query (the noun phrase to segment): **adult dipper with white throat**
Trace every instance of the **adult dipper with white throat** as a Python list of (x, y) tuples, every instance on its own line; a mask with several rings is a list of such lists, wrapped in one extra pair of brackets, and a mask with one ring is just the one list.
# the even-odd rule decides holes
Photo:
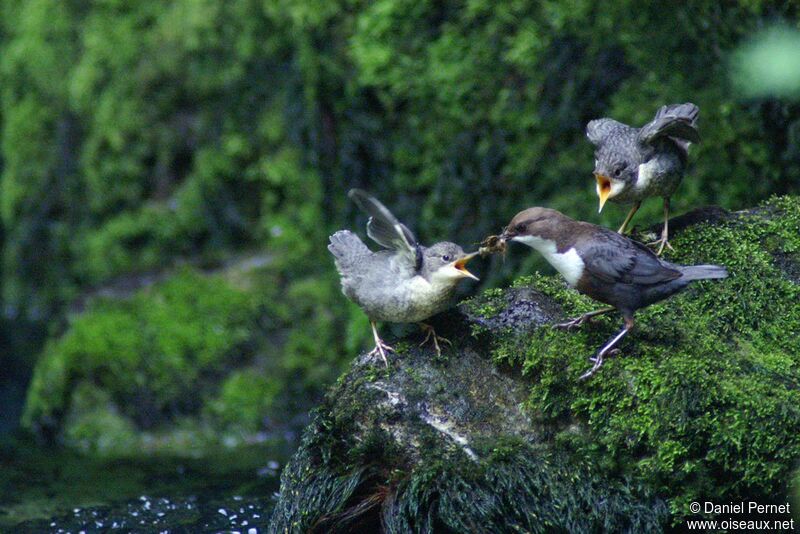
[(645, 246), (620, 234), (592, 224), (574, 220), (553, 209), (534, 207), (518, 213), (504, 230), (500, 240), (521, 242), (540, 252), (545, 258), (566, 280), (569, 285), (584, 294), (611, 307), (590, 312), (568, 322), (554, 326), (568, 329), (579, 326), (593, 317), (616, 310), (623, 315), (624, 326), (601, 347), (593, 358), (594, 366), (581, 376), (581, 380), (591, 376), (603, 365), (603, 359), (633, 327), (635, 311), (667, 298), (682, 290), (691, 282), (697, 280), (727, 278), (726, 267), (714, 265), (681, 266), (664, 261)]
[(341, 280), (342, 291), (351, 300), (361, 307), (369, 317), (376, 346), (369, 355), (379, 354), (387, 366), (386, 351), (394, 351), (377, 335), (376, 320), (402, 323), (419, 322), (427, 334), (424, 343), (432, 337), (437, 354), (440, 354), (439, 339), (432, 327), (420, 322), (446, 309), (454, 295), (457, 283), (464, 278), (478, 279), (466, 269), (465, 264), (478, 253), (466, 254), (459, 245), (449, 242), (440, 242), (428, 247), (420, 245), (411, 231), (403, 224), (379, 201), (362, 190), (354, 189), (347, 195), (370, 217), (367, 223), (367, 236), (386, 249), (373, 252), (352, 232), (345, 230), (339, 231), (330, 236), (328, 248), (333, 255)]
[(633, 205), (619, 230), (623, 234), (644, 199), (653, 196), (664, 197), (664, 222), (660, 239), (650, 244), (659, 244), (658, 255), (662, 252), (665, 246), (670, 247), (668, 240), (668, 223), (670, 198), (682, 179), (687, 163), (689, 144), (700, 140), (697, 128), (698, 107), (691, 103), (662, 106), (651, 122), (640, 128), (631, 127), (609, 118), (596, 119), (588, 123), (586, 130), (587, 137), (596, 147), (594, 172), (600, 211), (608, 200)]

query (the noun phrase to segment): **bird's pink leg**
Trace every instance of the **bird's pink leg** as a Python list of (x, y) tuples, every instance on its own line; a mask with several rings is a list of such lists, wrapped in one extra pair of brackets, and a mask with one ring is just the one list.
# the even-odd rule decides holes
[(567, 321), (569, 322), (553, 324), (551, 328), (560, 329), (565, 329), (567, 330), (578, 327), (585, 323), (590, 321), (594, 317), (614, 311), (617, 308), (611, 307), (601, 309), (586, 313), (576, 318)]
[(426, 332), (426, 336), (424, 340), (420, 344), (420, 348), (432, 338), (437, 355), (437, 357), (441, 357), (441, 351), (439, 343), (439, 340), (452, 346), (452, 342), (449, 340), (436, 334), (434, 329), (431, 325), (424, 323), (419, 323), (422, 330)]
[(386, 367), (388, 368), (388, 361), (386, 357), (385, 351), (394, 352), (394, 350), (392, 347), (385, 344), (380, 337), (377, 331), (376, 324), (374, 321), (370, 320), (370, 322), (375, 342), (375, 347), (367, 356), (373, 356), (380, 355), (383, 360)]
[(647, 244), (649, 246), (660, 245), (656, 253), (657, 255), (661, 255), (665, 247), (674, 251), (673, 247), (669, 244), (668, 237), (668, 225), (670, 206), (670, 198), (664, 198), (664, 222), (660, 239)]
[(634, 322), (632, 317), (626, 317), (623, 329), (620, 331), (607, 341), (592, 360), (594, 363), (593, 367), (580, 376), (579, 380), (584, 380), (590, 378), (602, 366), (605, 356), (619, 351), (613, 347), (634, 327)]
[(641, 204), (641, 201), (635, 203), (629, 212), (621, 226), (618, 231), (619, 234), (624, 234), (628, 225), (639, 208)]

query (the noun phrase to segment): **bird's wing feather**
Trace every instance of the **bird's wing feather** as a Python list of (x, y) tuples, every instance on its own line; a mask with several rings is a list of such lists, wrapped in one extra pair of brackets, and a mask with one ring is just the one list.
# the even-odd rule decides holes
[(647, 247), (613, 232), (604, 229), (604, 232), (596, 233), (590, 238), (575, 245), (584, 262), (584, 268), (596, 277), (607, 283), (616, 283), (646, 285), (662, 283), (680, 277), (682, 273), (668, 264), (662, 261), (651, 251)]
[(690, 102), (685, 104), (666, 105), (659, 109), (653, 121), (645, 125), (639, 130), (638, 139), (640, 143), (649, 145), (660, 139), (667, 137), (692, 142), (700, 142), (700, 137), (697, 128), (697, 120), (699, 113), (699, 108)]
[(401, 257), (407, 260), (415, 269), (419, 269), (422, 256), (422, 251), (413, 233), (403, 224), (378, 200), (361, 189), (353, 189), (347, 194), (358, 206), (362, 210), (370, 216), (367, 225), (367, 234), (370, 238), (383, 247), (397, 251)]
[(609, 118), (602, 118), (588, 122), (586, 129), (586, 135), (590, 142), (596, 146), (598, 146), (612, 138), (619, 132), (627, 128), (624, 124)]

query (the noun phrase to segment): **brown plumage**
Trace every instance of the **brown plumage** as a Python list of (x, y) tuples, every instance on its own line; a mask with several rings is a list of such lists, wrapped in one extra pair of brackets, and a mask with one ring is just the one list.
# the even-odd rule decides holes
[(553, 209), (534, 207), (517, 213), (501, 236), (504, 241), (520, 241), (540, 252), (550, 264), (558, 270), (571, 286), (588, 296), (611, 307), (592, 312), (557, 326), (564, 328), (577, 327), (595, 316), (617, 310), (624, 317), (624, 328), (605, 343), (593, 359), (595, 365), (580, 378), (588, 378), (602, 365), (603, 359), (633, 327), (635, 311), (669, 297), (682, 290), (692, 281), (728, 277), (725, 267), (713, 265), (682, 266), (670, 263), (661, 259), (645, 246), (622, 235), (592, 224), (574, 220)]

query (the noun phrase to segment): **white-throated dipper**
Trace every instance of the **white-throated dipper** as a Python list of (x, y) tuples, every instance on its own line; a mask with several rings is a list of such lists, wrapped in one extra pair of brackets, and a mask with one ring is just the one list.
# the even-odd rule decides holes
[(660, 239), (650, 244), (659, 246), (657, 254), (661, 254), (665, 246), (671, 247), (668, 241), (668, 223), (670, 198), (682, 179), (687, 164), (689, 144), (700, 140), (697, 129), (698, 107), (691, 103), (664, 105), (659, 109), (652, 121), (641, 128), (632, 127), (606, 117), (589, 122), (586, 129), (587, 138), (596, 146), (594, 172), (600, 212), (607, 200), (633, 205), (618, 232), (623, 234), (644, 198), (659, 196), (664, 198), (664, 222)]
[(570, 328), (578, 326), (595, 316), (617, 310), (624, 317), (624, 327), (601, 347), (593, 358), (594, 366), (581, 376), (581, 380), (592, 376), (603, 363), (603, 359), (633, 327), (635, 311), (669, 297), (682, 290), (691, 282), (697, 280), (727, 278), (726, 267), (714, 265), (680, 266), (662, 260), (647, 247), (613, 231), (588, 223), (574, 220), (553, 209), (534, 207), (518, 213), (508, 225), (501, 236), (502, 241), (517, 241), (536, 249), (564, 277), (569, 285), (584, 294), (611, 307), (591, 312), (555, 327)]
[[(367, 225), (367, 236), (386, 249), (373, 252), (353, 233), (347, 230), (338, 231), (331, 236), (328, 248), (335, 258), (336, 267), (340, 275), (343, 294), (362, 308), (369, 318), (376, 346), (369, 355), (379, 354), (388, 368), (385, 352), (394, 350), (383, 342), (377, 332), (376, 321), (383, 321), (403, 323), (420, 322), (446, 309), (455, 291), (457, 283), (464, 278), (478, 279), (465, 268), (465, 264), (478, 253), (466, 254), (459, 245), (449, 242), (440, 242), (428, 247), (420, 245), (411, 231), (404, 225), (379, 201), (364, 191), (353, 188), (348, 195), (358, 206), (370, 216)], [(436, 352), (441, 354), (436, 334), (431, 326), (421, 323), (427, 335), (423, 344), (432, 337)]]

